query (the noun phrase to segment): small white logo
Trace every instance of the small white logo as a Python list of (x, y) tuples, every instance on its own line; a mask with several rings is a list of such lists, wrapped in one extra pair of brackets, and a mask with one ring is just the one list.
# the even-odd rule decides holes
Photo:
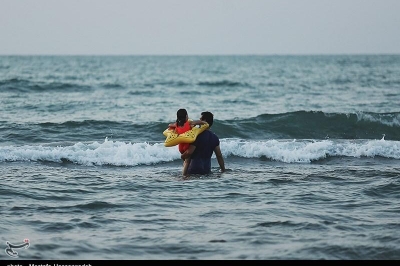
[(29, 248), (30, 244), (29, 239), (24, 239), (24, 243), (16, 245), (13, 244), (7, 241), (6, 243), (8, 247), (5, 250), (6, 254), (10, 256), (11, 257), (17, 258), (18, 256), (18, 252), (16, 251), (14, 251), (14, 249), (25, 248), (25, 249)]

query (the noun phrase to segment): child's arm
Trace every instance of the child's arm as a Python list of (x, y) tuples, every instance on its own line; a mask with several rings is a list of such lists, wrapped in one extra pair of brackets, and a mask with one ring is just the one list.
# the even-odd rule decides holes
[(170, 128), (176, 128), (176, 122), (172, 123), (171, 123), (167, 126)]
[(205, 121), (197, 120), (193, 120), (189, 122), (191, 123), (190, 124), (192, 127), (196, 125), (202, 125), (207, 123)]

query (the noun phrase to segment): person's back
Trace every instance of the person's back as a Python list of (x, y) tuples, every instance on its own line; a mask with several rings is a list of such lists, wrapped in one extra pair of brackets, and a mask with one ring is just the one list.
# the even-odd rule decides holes
[(209, 130), (205, 130), (205, 131), (198, 135), (196, 141), (190, 145), (196, 146), (196, 148), (192, 154), (190, 163), (188, 167), (188, 174), (209, 174), (211, 171), (211, 157), (215, 149), (220, 143), (219, 139), (214, 133)]
[(221, 172), (224, 172), (225, 170), (224, 160), (219, 145), (220, 141), (217, 135), (210, 131), (211, 126), (213, 125), (213, 113), (206, 111), (208, 112), (202, 112), (200, 120), (208, 123), (209, 129), (207, 129), (197, 136), (196, 140), (190, 144), (188, 149), (180, 157), (185, 160), (188, 159), (186, 164), (184, 166), (183, 175), (192, 174), (207, 174), (211, 173), (211, 158), (213, 153), (215, 153)]

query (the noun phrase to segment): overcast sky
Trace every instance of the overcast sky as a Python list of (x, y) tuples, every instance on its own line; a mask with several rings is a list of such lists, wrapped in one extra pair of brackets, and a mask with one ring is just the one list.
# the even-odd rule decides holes
[(0, 55), (12, 54), (75, 55), (87, 54), (124, 55), (181, 55), (272, 54), (400, 54), (400, 0), (0, 0)]

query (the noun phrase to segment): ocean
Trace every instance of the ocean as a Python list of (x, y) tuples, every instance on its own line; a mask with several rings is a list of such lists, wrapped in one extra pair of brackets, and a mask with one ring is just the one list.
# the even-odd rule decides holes
[[(40, 260), (400, 260), (400, 55), (287, 55), (239, 56), (0, 56), (0, 245), (3, 249), (0, 259), (9, 261)], [(214, 124), (211, 128), (219, 137), (227, 171), (221, 174), (214, 154), (212, 158), (212, 174), (184, 177), (178, 147), (165, 147), (163, 131), (176, 119), (176, 110), (186, 108), (191, 119), (199, 119), (202, 111), (214, 113)]]

